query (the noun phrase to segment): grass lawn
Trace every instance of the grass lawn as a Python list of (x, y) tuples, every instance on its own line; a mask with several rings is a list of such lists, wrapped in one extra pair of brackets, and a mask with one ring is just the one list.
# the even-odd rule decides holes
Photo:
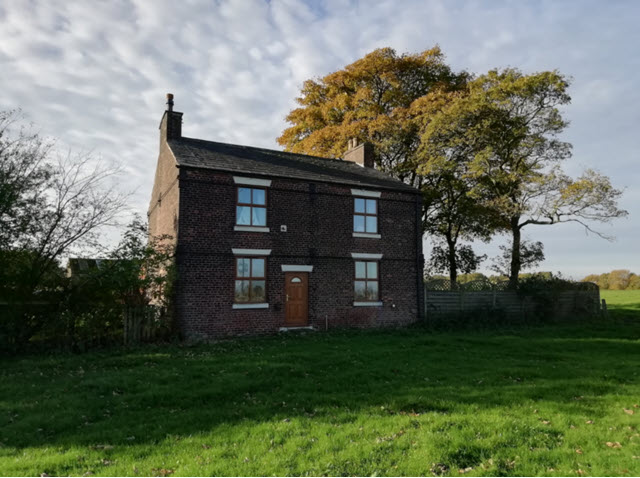
[(608, 307), (613, 307), (615, 312), (618, 316), (622, 315), (630, 317), (636, 316), (640, 318), (640, 290), (624, 290), (620, 291), (616, 290), (600, 290), (601, 298), (606, 300)]
[[(241, 340), (196, 347), (164, 346), (71, 355), (3, 359), (0, 363), (0, 475), (12, 475), (286, 475), (640, 475), (640, 296), (606, 294), (612, 318), (605, 322), (496, 331), (432, 332), (420, 329), (322, 334)], [(618, 311), (615, 307), (619, 296), (625, 298)]]

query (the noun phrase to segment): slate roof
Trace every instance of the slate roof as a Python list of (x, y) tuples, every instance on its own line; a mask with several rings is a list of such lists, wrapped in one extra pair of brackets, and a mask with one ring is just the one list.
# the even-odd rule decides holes
[(181, 137), (180, 139), (172, 139), (168, 142), (179, 166), (210, 169), (241, 174), (249, 174), (273, 177), (280, 177), (341, 184), (358, 187), (391, 189), (406, 192), (420, 193), (418, 190), (377, 170), (360, 166), (352, 162), (291, 153), (274, 150)]

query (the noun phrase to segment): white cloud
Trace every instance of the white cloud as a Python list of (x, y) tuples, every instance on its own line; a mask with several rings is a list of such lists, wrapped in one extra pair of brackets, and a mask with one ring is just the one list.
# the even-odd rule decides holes
[(638, 191), (639, 111), (640, 58), (636, 51), (640, 36), (637, 26), (640, 4), (632, 2), (493, 2), (417, 0), (303, 2), (299, 0), (186, 1), (148, 0), (97, 2), (36, 0), (29, 2), (11, 2), (0, 7), (0, 85), (3, 93), (2, 109), (21, 107), (43, 132), (76, 149), (96, 151), (105, 160), (120, 161), (127, 168), (122, 187), (137, 190), (132, 206), (139, 212), (145, 213), (157, 156), (158, 126), (167, 91), (176, 95), (176, 109), (185, 112), (184, 135), (277, 148), (275, 139), (286, 125), (284, 121), (304, 80), (332, 72), (375, 48), (389, 45), (401, 52), (416, 52), (440, 44), (453, 67), (481, 73), (493, 67), (517, 66), (528, 72), (556, 68), (573, 77), (573, 102), (565, 114), (573, 123), (564, 137), (574, 144), (573, 174), (585, 167), (595, 167), (611, 176), (615, 184), (629, 188), (623, 204), (631, 213), (630, 219), (617, 223), (614, 229), (619, 238), (615, 246), (585, 235), (574, 225), (530, 230), (530, 236), (545, 241), (548, 259), (543, 268), (578, 274), (586, 270), (627, 267), (640, 271), (640, 261), (635, 238), (640, 236)]

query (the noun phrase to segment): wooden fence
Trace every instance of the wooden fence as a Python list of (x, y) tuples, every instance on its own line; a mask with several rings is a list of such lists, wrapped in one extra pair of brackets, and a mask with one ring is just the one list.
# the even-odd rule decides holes
[(167, 311), (159, 307), (149, 306), (141, 306), (137, 307), (125, 307), (123, 310), (123, 332), (124, 344), (133, 344), (145, 342), (150, 342), (165, 335), (167, 331), (165, 315)]
[(492, 284), (488, 281), (476, 281), (451, 287), (448, 280), (426, 281), (424, 294), (426, 317), (427, 321), (438, 321), (451, 317), (469, 317), (469, 321), (475, 316), (494, 314), (510, 322), (526, 322), (533, 319), (550, 318), (578, 318), (601, 314), (599, 288), (595, 284), (587, 283), (564, 284), (562, 288), (556, 290), (552, 289), (525, 292), (508, 290), (505, 283)]
[(132, 306), (89, 303), (78, 305), (72, 310), (63, 308), (58, 302), (51, 301), (9, 302), (0, 300), (0, 348), (11, 348), (29, 342), (37, 331), (37, 340), (32, 342), (42, 346), (59, 347), (73, 347), (83, 349), (122, 341), (126, 344), (134, 344), (168, 339), (173, 332), (171, 318), (168, 309), (150, 305)]

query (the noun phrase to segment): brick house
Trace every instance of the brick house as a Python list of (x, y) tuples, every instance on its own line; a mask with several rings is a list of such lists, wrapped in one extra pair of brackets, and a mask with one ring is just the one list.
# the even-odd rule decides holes
[(273, 333), (283, 328), (308, 327), (321, 330), (338, 327), (371, 327), (404, 325), (416, 321), (422, 314), (422, 268), (421, 196), (417, 190), (376, 170), (370, 145), (351, 142), (343, 161), (182, 137), (182, 113), (173, 111), (173, 96), (167, 94), (168, 102), (160, 126), (160, 150), (148, 215), (151, 236), (171, 235), (176, 245), (176, 311), (180, 328), (186, 337), (218, 337), (235, 335)]

